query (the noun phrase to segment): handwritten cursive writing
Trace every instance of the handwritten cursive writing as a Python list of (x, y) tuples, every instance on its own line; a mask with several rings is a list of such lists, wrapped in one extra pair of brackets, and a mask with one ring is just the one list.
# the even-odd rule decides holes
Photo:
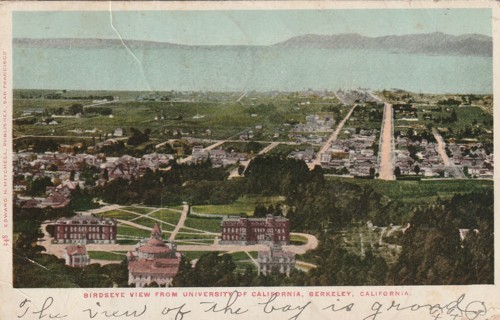
[(286, 304), (282, 306), (276, 306), (272, 303), (277, 299), (277, 295), (272, 295), (267, 302), (263, 303), (259, 303), (259, 305), (264, 305), (263, 309), (264, 313), (272, 313), (276, 311), (280, 311), (284, 313), (292, 312), (295, 311), (299, 311), (291, 316), (293, 317), (288, 318), (288, 320), (297, 320), (302, 313), (311, 303), (311, 301), (309, 301), (303, 305), (293, 306), (289, 304)]
[[(345, 311), (349, 312), (353, 310), (354, 306), (354, 303), (350, 303), (344, 306), (342, 306), (340, 307), (337, 303), (337, 305), (334, 303), (326, 307), (322, 308), (322, 310), (329, 310), (333, 312)], [(341, 300), (337, 299), (338, 302)]]
[(176, 311), (175, 315), (174, 320), (181, 320), (185, 317), (183, 316), (191, 312), (191, 310), (184, 310), (184, 308), (186, 304), (185, 303), (178, 307), (170, 308), (165, 307), (162, 312), (162, 315), (166, 315), (170, 313), (170, 312), (174, 312)]
[(49, 297), (45, 299), (45, 300), (40, 309), (30, 310), (30, 306), (27, 304), (31, 303), (31, 300), (25, 299), (20, 303), (19, 308), (21, 310), (21, 314), (16, 317), (20, 318), (24, 318), (28, 314), (37, 315), (39, 320), (46, 317), (50, 319), (59, 319), (67, 317), (67, 315), (58, 313), (57, 314), (53, 313), (49, 313), (48, 311), (51, 307), (54, 301), (53, 297)]
[(113, 318), (145, 320), (159, 318), (173, 320), (187, 320), (203, 318), (209, 318), (208, 314), (217, 314), (218, 318), (224, 319), (235, 318), (246, 319), (252, 317), (259, 318), (270, 318), (284, 320), (298, 320), (307, 316), (326, 316), (334, 314), (344, 319), (359, 320), (382, 320), (406, 318), (411, 313), (423, 320), (483, 320), (487, 318), (487, 307), (484, 301), (470, 299), (464, 294), (459, 295), (456, 299), (449, 298), (448, 302), (442, 303), (435, 302), (422, 304), (410, 302), (406, 299), (401, 301), (395, 300), (372, 300), (368, 305), (343, 299), (331, 299), (327, 301), (301, 301), (295, 303), (277, 294), (271, 294), (260, 302), (256, 303), (245, 299), (245, 292), (234, 291), (227, 295), (216, 298), (211, 301), (178, 302), (170, 301), (163, 305), (159, 306), (144, 304), (137, 306), (113, 303), (111, 308), (98, 301), (93, 304), (74, 310), (72, 315), (54, 312), (63, 306), (51, 296), (35, 303), (27, 298), (22, 299), (14, 311), (18, 319), (27, 320), (60, 320), (64, 318), (75, 317), (78, 312), (81, 318), (96, 320)]
[[(91, 308), (89, 308), (82, 311), (87, 314), (91, 319), (95, 318), (98, 316), (103, 316), (106, 318), (119, 318), (123, 317), (126, 318), (131, 317), (138, 318), (145, 314), (147, 307), (145, 304), (141, 310), (94, 310)], [(100, 308), (102, 308), (99, 302), (95, 304)]]
[(235, 290), (230, 294), (228, 299), (226, 302), (225, 306), (221, 307), (217, 303), (213, 302), (200, 302), (200, 304), (211, 304), (211, 307), (203, 311), (206, 312), (213, 312), (217, 313), (222, 312), (225, 314), (227, 313), (235, 315), (240, 315), (245, 313), (248, 312), (248, 309), (242, 309), (244, 308), (234, 306), (236, 303), (238, 299), (239, 293)]
[(371, 307), (373, 313), (362, 319), (365, 320), (375, 320), (380, 315), (385, 312), (394, 311), (401, 313), (401, 311), (407, 311), (414, 312), (423, 310), (428, 312), (432, 319), (445, 319), (445, 318), (454, 320), (463, 319), (474, 320), (481, 316), (485, 316), (487, 311), (484, 302), (480, 301), (472, 301), (468, 303), (464, 302), (466, 295), (463, 294), (458, 298), (446, 304), (412, 304), (404, 306), (393, 300), (389, 307), (385, 308), (383, 304), (379, 302), (374, 302)]

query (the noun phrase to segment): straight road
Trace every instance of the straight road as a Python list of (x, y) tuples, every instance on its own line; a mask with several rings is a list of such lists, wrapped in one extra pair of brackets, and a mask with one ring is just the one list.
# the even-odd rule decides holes
[(338, 125), (336, 129), (329, 138), (323, 145), (320, 150), (317, 154), (316, 159), (308, 164), (309, 169), (312, 170), (316, 165), (320, 165), (321, 155), (322, 154), (326, 152), (329, 148), (332, 142), (336, 141), (340, 132), (347, 121), (350, 117), (357, 105), (355, 103), (346, 116)]
[(446, 153), (446, 144), (444, 140), (437, 130), (433, 127), (432, 131), (435, 138), (437, 142), (437, 150), (441, 157), (445, 166), (448, 170), (449, 173), (455, 178), (463, 179), (467, 179), (467, 178), (461, 168), (457, 166), (451, 161)]
[(394, 156), (393, 117), (393, 110), (392, 105), (386, 102), (384, 108), (384, 115), (383, 119), (381, 136), (380, 140), (379, 157), (379, 179), (384, 180), (395, 180), (394, 169), (393, 154)]
[[(226, 140), (221, 140), (203, 149), (203, 151), (209, 151), (216, 148), (226, 142)], [(179, 163), (183, 164), (184, 163), (188, 163), (192, 161), (192, 155), (185, 158), (179, 160)]]

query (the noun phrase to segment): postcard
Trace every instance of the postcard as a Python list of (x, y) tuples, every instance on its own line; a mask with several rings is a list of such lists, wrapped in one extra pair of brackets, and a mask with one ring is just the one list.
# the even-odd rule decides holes
[(495, 233), (495, 163), (494, 95), (498, 92), (498, 62), (499, 8), (495, 1), (453, 1), (229, 2), (1, 2), (0, 7), (1, 43), (1, 206), (0, 318), (5, 319), (325, 319), (381, 320), (386, 319), (500, 319), (497, 244)]

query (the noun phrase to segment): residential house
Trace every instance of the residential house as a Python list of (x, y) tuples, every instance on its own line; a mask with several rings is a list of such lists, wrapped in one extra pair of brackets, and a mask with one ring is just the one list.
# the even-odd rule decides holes
[(71, 267), (75, 267), (82, 268), (88, 265), (90, 261), (85, 245), (71, 245), (73, 246), (69, 246), (65, 247), (65, 255), (64, 253), (65, 264)]

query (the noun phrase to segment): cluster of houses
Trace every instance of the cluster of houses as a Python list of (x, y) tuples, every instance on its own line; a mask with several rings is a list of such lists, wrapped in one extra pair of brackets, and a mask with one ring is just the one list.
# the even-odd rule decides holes
[(374, 129), (370, 130), (360, 130), (358, 134), (351, 134), (351, 130), (347, 129), (345, 130), (350, 133), (350, 138), (346, 139), (340, 139), (332, 142), (327, 151), (321, 154), (320, 157), (321, 165), (326, 168), (331, 168), (339, 170), (343, 170), (343, 172), (352, 176), (369, 176), (377, 166), (377, 156), (373, 149), (373, 145), (377, 142), (378, 130)]
[(293, 158), (298, 160), (302, 160), (306, 162), (310, 162), (314, 160), (316, 156), (314, 150), (313, 146), (309, 145), (303, 150), (292, 151), (288, 156), (289, 158)]
[[(119, 178), (126, 180), (129, 180), (133, 177), (137, 178), (143, 175), (148, 169), (153, 171), (162, 168), (167, 167), (174, 158), (174, 155), (166, 154), (153, 153), (144, 155), (140, 158), (136, 158), (129, 155), (124, 155), (120, 157), (108, 157), (106, 162), (100, 165), (100, 168), (108, 172), (108, 180), (113, 180)], [(104, 179), (98, 180), (98, 184), (105, 183)]]
[(245, 152), (229, 152), (223, 149), (205, 150), (203, 146), (195, 146), (192, 150), (192, 161), (196, 163), (203, 162), (209, 160), (213, 166), (225, 166), (235, 164), (239, 161), (245, 161), (249, 159), (249, 154)]
[[(407, 137), (398, 136), (395, 141), (396, 142), (395, 159), (395, 167), (399, 168), (401, 175), (414, 175), (418, 174), (425, 177), (437, 177), (442, 176), (447, 177), (449, 173), (446, 169), (442, 157), (438, 152), (438, 145), (434, 142), (430, 142), (425, 139), (413, 141)], [(416, 159), (412, 158), (408, 148), (413, 147), (419, 150), (415, 155)]]
[(298, 143), (321, 144), (325, 139), (325, 135), (333, 131), (332, 127), (336, 124), (333, 116), (327, 115), (323, 116), (323, 118), (316, 114), (306, 116), (306, 123), (300, 123), (295, 125), (290, 131), (288, 135), (288, 138), (297, 142)]
[[(141, 177), (147, 169), (154, 170), (165, 167), (174, 159), (172, 155), (155, 153), (147, 154), (140, 158), (135, 158), (128, 155), (114, 158), (106, 157), (102, 154), (95, 155), (62, 153), (55, 152), (42, 154), (28, 153), (16, 153), (13, 160), (14, 168), (14, 190), (22, 207), (61, 208), (70, 204), (71, 192), (78, 188), (82, 189), (99, 185), (103, 185), (108, 181), (119, 178), (129, 180), (133, 177)], [(56, 187), (46, 187), (46, 197), (26, 199), (25, 194), (28, 188), (30, 180), (42, 179), (48, 176)], [(96, 167), (102, 172), (96, 180), (94, 185), (88, 185), (81, 177), (81, 171), (89, 167)]]
[(313, 133), (322, 132), (333, 132), (333, 126), (335, 125), (335, 121), (332, 116), (328, 115), (324, 116), (322, 120), (319, 115), (316, 114), (312, 115), (306, 115), (306, 123), (300, 123), (295, 125), (291, 130), (291, 132)]
[(489, 179), (493, 179), (494, 158), (493, 154), (487, 152), (481, 143), (465, 144), (447, 144), (448, 149), (451, 153), (450, 159), (455, 166), (459, 166), (463, 168), (467, 167), (468, 174), (472, 177)]

